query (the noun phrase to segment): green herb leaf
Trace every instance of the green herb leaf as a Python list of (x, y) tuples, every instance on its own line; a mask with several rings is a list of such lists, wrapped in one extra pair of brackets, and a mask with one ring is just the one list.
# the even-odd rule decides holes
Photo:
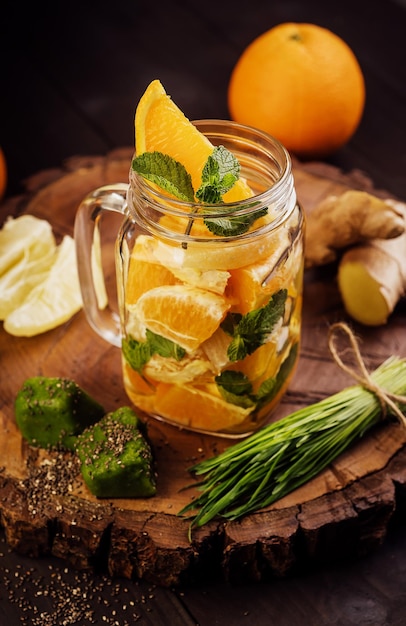
[[(186, 201), (193, 202), (195, 198), (191, 177), (182, 164), (171, 157), (158, 151), (142, 153), (133, 159), (132, 168), (141, 176), (157, 185), (163, 190), (180, 199)], [(228, 149), (221, 145), (216, 147), (206, 161), (202, 173), (202, 183), (196, 193), (196, 199), (200, 202), (206, 204), (205, 210), (210, 211), (209, 205), (217, 205), (223, 202), (222, 196), (230, 190), (240, 177), (240, 165), (237, 159)], [(267, 214), (267, 208), (259, 209), (244, 215), (235, 215), (235, 206), (230, 211), (230, 217), (224, 216), (220, 218), (205, 218), (204, 222), (209, 230), (214, 234), (225, 237), (239, 235), (245, 233), (257, 219)], [(193, 217), (188, 224), (188, 233), (193, 223)], [(214, 207), (212, 212), (216, 213), (218, 209)]]
[(234, 394), (239, 395), (243, 395), (248, 394), (252, 392), (252, 385), (249, 379), (243, 372), (230, 370), (225, 370), (219, 375), (215, 377), (215, 381), (218, 386)]
[[(220, 145), (215, 148), (212, 154), (208, 158), (202, 172), (202, 183), (196, 194), (196, 198), (200, 201), (206, 204), (218, 204), (222, 202), (222, 196), (233, 187), (239, 178), (240, 174), (240, 164), (233, 154), (223, 146)], [(217, 218), (205, 218), (204, 222), (209, 230), (213, 233), (219, 236), (235, 236), (247, 232), (254, 221), (267, 213), (267, 209), (262, 209), (254, 212), (248, 215), (233, 215), (235, 211), (235, 206), (230, 212), (230, 217), (225, 216)], [(211, 209), (205, 207), (206, 212)], [(218, 209), (213, 209), (214, 213)]]
[(131, 337), (127, 339), (122, 339), (122, 350), (124, 357), (131, 367), (137, 372), (141, 374), (144, 366), (149, 361), (152, 356), (149, 343), (147, 342), (140, 342)]
[(170, 156), (157, 151), (152, 152), (146, 152), (134, 158), (132, 162), (132, 168), (141, 176), (154, 183), (167, 192), (182, 200), (190, 202), (194, 202), (194, 192), (191, 177), (184, 166)]
[(291, 348), (287, 357), (282, 363), (277, 375), (264, 381), (259, 388), (256, 396), (259, 406), (261, 406), (269, 403), (277, 394), (286, 380), (296, 360), (298, 349), (298, 343), (295, 343)]
[(234, 394), (221, 387), (219, 387), (220, 392), (225, 401), (231, 404), (237, 405), (242, 408), (250, 408), (255, 407), (256, 403), (255, 400), (248, 395), (244, 395)]
[(235, 215), (231, 214), (230, 217), (223, 216), (218, 218), (205, 218), (204, 222), (209, 230), (214, 234), (221, 236), (236, 236), (247, 232), (253, 223), (259, 218), (267, 214), (267, 208), (265, 208), (253, 212), (253, 213), (241, 215)]
[(244, 408), (249, 408), (255, 406), (255, 402), (251, 396), (252, 390), (252, 385), (248, 377), (242, 372), (229, 370), (225, 370), (219, 375), (215, 377), (215, 381), (221, 394), (226, 401)]
[(173, 358), (178, 361), (182, 360), (186, 353), (186, 350), (174, 342), (157, 334), (154, 333), (148, 329), (146, 331), (146, 336), (150, 349), (151, 355), (156, 353), (163, 357), (168, 358)]
[[(240, 360), (253, 353), (257, 348), (265, 343), (277, 322), (284, 314), (287, 293), (287, 289), (282, 289), (274, 294), (266, 305), (236, 319), (232, 333), (233, 339), (228, 348), (228, 358), (233, 362)], [(230, 327), (230, 319), (221, 327), (227, 332)], [(229, 318), (233, 319), (233, 314), (229, 314)]]
[(207, 203), (219, 203), (223, 194), (227, 192), (235, 183), (238, 180), (240, 172), (240, 166), (238, 161), (232, 153), (223, 146), (216, 146), (204, 166), (202, 173), (202, 183), (195, 196), (202, 202)]
[(122, 349), (124, 357), (132, 368), (136, 371), (141, 374), (144, 367), (154, 354), (158, 354), (166, 358), (173, 358), (179, 361), (185, 356), (186, 352), (181, 346), (147, 329), (146, 332), (146, 341), (139, 342), (132, 337), (122, 340)]

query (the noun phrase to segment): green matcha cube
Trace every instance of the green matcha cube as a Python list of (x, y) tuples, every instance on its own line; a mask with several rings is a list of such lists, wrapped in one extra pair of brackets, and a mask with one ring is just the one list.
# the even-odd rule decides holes
[(81, 462), (81, 470), (83, 478), (90, 491), (99, 498), (132, 498), (153, 496), (156, 492), (156, 476), (155, 476), (152, 450), (145, 434), (144, 425), (130, 407), (122, 407), (117, 410), (106, 415), (96, 424), (86, 429), (77, 439), (76, 452)]
[(59, 446), (69, 449), (73, 449), (76, 436), (87, 427), (101, 419), (105, 413), (104, 408), (84, 391), (75, 382), (64, 378), (33, 377), (26, 380), (16, 396), (15, 405), (15, 416), (16, 422), (23, 436), (30, 444), (45, 448)]

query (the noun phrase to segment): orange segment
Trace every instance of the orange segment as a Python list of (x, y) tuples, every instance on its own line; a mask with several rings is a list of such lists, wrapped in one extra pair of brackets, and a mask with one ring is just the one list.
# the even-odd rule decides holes
[(141, 295), (153, 288), (167, 284), (168, 285), (176, 284), (178, 282), (173, 274), (167, 268), (162, 265), (146, 261), (138, 260), (131, 258), (128, 278), (126, 288), (126, 300), (127, 304), (135, 304)]
[(191, 356), (185, 356), (180, 362), (173, 358), (163, 357), (157, 354), (153, 355), (144, 368), (143, 372), (147, 378), (155, 382), (160, 382), (180, 384), (199, 383), (199, 384), (209, 382), (213, 377), (213, 373), (211, 364), (201, 351), (197, 351)]
[[(130, 292), (139, 295), (151, 288), (167, 284), (175, 284), (181, 282), (220, 294), (224, 293), (230, 273), (224, 270), (195, 267), (186, 267), (184, 262), (187, 255), (184, 249), (179, 249), (159, 241), (151, 236), (140, 235), (135, 243), (131, 257), (127, 287)], [(137, 300), (127, 294), (127, 302), (132, 303)]]
[(153, 412), (155, 397), (155, 389), (154, 382), (149, 380), (145, 374), (142, 376), (137, 372), (123, 359), (123, 379), (126, 391), (129, 397), (135, 406), (141, 410), (147, 413)]
[(209, 339), (202, 344), (201, 349), (211, 363), (214, 373), (218, 374), (230, 363), (227, 351), (232, 339), (228, 333), (227, 335), (221, 327), (216, 330), (216, 331)]
[(147, 376), (142, 377), (139, 373), (132, 369), (132, 367), (123, 359), (123, 374), (127, 389), (131, 389), (132, 392), (139, 394), (150, 396), (154, 394), (155, 390), (153, 382), (148, 380)]
[[(236, 302), (236, 306), (239, 312), (245, 314), (264, 305), (272, 294), (281, 288), (283, 280), (281, 274), (280, 262), (285, 262), (284, 255), (289, 248), (290, 244), (287, 234), (286, 237), (280, 237), (279, 243), (266, 258), (258, 262), (230, 270), (231, 275), (228, 284), (226, 294), (232, 300)], [(284, 281), (283, 285), (287, 285)]]
[(184, 283), (219, 294), (224, 294), (230, 274), (229, 272), (220, 270), (202, 270), (195, 268), (189, 268), (188, 267), (177, 269), (173, 268), (172, 271), (176, 278), (177, 278)]
[(201, 343), (210, 337), (219, 326), (230, 306), (224, 297), (204, 290), (184, 285), (170, 285), (155, 288), (142, 295), (133, 308), (133, 314), (139, 323), (153, 332), (173, 341), (189, 351), (197, 349)]
[[(215, 147), (186, 117), (166, 93), (159, 80), (154, 80), (149, 85), (138, 103), (135, 118), (135, 145), (137, 154), (153, 151), (158, 151), (170, 156), (183, 164), (192, 177), (193, 186), (195, 191), (200, 187), (202, 171), (205, 163)], [(244, 180), (240, 178), (232, 189), (223, 197), (226, 202), (238, 201), (252, 196), (252, 192)]]
[(228, 365), (227, 370), (233, 370), (243, 372), (250, 380), (253, 385), (254, 392), (257, 392), (261, 384), (266, 380), (276, 375), (281, 364), (282, 355), (277, 356), (276, 343), (272, 341), (261, 346), (250, 355), (249, 355), (239, 362)]
[(151, 236), (145, 235), (139, 235), (133, 251), (133, 256), (139, 258), (162, 264), (173, 271), (175, 268), (180, 269), (190, 268), (197, 269), (205, 268), (206, 271), (215, 270), (224, 272), (254, 263), (261, 259), (266, 259), (274, 249), (273, 239), (264, 237), (259, 246), (257, 241), (242, 242), (237, 246), (233, 241), (230, 245), (226, 242), (220, 245), (214, 240), (213, 245), (208, 241), (204, 246), (191, 242), (186, 249), (179, 246), (171, 245)]
[(231, 430), (235, 431), (236, 427), (247, 419), (252, 410), (228, 403), (219, 395), (213, 395), (212, 385), (209, 392), (202, 388), (196, 388), (184, 385), (170, 385), (162, 383), (158, 385), (157, 390), (155, 406), (156, 411), (164, 417), (182, 425), (212, 432)]

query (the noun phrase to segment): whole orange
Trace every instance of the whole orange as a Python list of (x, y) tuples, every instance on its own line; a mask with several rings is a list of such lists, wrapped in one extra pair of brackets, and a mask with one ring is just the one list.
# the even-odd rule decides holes
[(4, 153), (0, 147), (0, 200), (1, 200), (5, 192), (7, 184), (7, 168)]
[(362, 70), (353, 52), (343, 40), (331, 31), (313, 24), (297, 23), (283, 23), (269, 30), (258, 37), (247, 47), (238, 60), (231, 75), (228, 90), (228, 100), (230, 115), (235, 121), (257, 127), (276, 137), (292, 153), (305, 158), (326, 156), (344, 145), (353, 135), (361, 121), (365, 102), (365, 85)]

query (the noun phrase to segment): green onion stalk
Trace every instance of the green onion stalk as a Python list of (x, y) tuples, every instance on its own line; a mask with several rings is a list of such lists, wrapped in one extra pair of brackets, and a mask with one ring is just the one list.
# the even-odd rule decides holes
[[(363, 376), (358, 376), (350, 371), (360, 382), (316, 403), (298, 410), (280, 420), (270, 424), (212, 458), (206, 459), (190, 468), (190, 472), (203, 479), (193, 485), (201, 493), (180, 511), (179, 515), (187, 514), (191, 520), (190, 529), (203, 526), (218, 515), (232, 521), (265, 507), (285, 496), (317, 475), (352, 444), (385, 418), (396, 416), (406, 427), (404, 412), (406, 405), (406, 360), (395, 356), (390, 357), (369, 375), (364, 365), (352, 333), (345, 324), (336, 324), (331, 330), (342, 329), (349, 335)], [(330, 348), (338, 364), (348, 371), (348, 367), (343, 364), (331, 341)]]

